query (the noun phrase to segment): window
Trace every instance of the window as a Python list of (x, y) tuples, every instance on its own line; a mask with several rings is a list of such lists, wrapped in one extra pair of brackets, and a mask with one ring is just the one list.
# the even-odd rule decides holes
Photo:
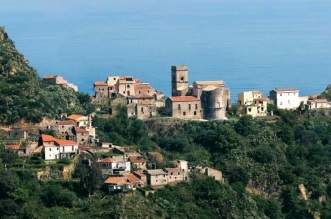
[(144, 112), (143, 107), (141, 107), (141, 112)]
[(280, 102), (280, 105), (282, 105), (282, 102)]
[(178, 110), (181, 110), (181, 106), (182, 105), (178, 104)]
[(51, 148), (49, 148), (49, 151), (51, 151)]
[(280, 95), (281, 96), (282, 96), (281, 92)]
[(116, 80), (116, 78), (113, 78), (113, 80)]
[(196, 111), (194, 111), (194, 115), (196, 115)]
[(195, 109), (198, 109), (198, 104), (195, 104)]
[(180, 79), (183, 81), (184, 79), (183, 75)]
[(251, 112), (252, 109), (250, 108), (248, 108), (248, 112)]
[(189, 110), (191, 110), (191, 104), (189, 104), (188, 107)]
[(130, 88), (130, 85), (127, 85), (127, 88)]
[(183, 116), (186, 116), (186, 112), (183, 112)]

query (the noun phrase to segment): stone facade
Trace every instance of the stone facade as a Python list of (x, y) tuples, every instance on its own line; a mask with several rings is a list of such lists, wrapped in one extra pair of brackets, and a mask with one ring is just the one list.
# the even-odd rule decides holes
[[(172, 96), (166, 100), (166, 107), (168, 112), (170, 112), (170, 116), (178, 118), (197, 119), (225, 119), (226, 110), (230, 105), (230, 92), (229, 88), (226, 88), (224, 81), (195, 81), (192, 86), (188, 86), (188, 70), (187, 66), (181, 65), (183, 66), (171, 66)], [(194, 104), (194, 107), (191, 105)]]

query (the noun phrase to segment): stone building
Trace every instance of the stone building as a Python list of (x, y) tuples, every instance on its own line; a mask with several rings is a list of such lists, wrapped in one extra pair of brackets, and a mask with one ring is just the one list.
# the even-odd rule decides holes
[(226, 110), (230, 105), (230, 92), (229, 88), (226, 88), (224, 81), (194, 81), (193, 86), (189, 86), (188, 81), (188, 68), (184, 65), (179, 66), (171, 66), (172, 97), (171, 97), (166, 100), (166, 107), (168, 112), (170, 112), (170, 116), (178, 118), (199, 119), (225, 119)]
[(131, 76), (126, 76), (122, 77), (116, 76), (109, 76), (106, 82), (95, 82), (94, 87), (95, 95), (93, 99), (93, 103), (98, 104), (105, 105), (109, 105), (111, 108), (111, 114), (116, 113), (116, 108), (119, 104), (126, 105), (128, 112), (128, 117), (135, 117), (139, 119), (146, 119), (156, 115), (158, 105), (159, 106), (163, 106), (162, 101), (164, 102), (164, 99), (160, 92), (155, 91), (153, 87), (148, 83), (142, 83), (139, 79), (135, 79)]
[(201, 103), (200, 99), (193, 96), (175, 96), (168, 98), (166, 101), (166, 107), (170, 109), (171, 114), (170, 115), (171, 117), (187, 119), (200, 119), (202, 118), (201, 107)]

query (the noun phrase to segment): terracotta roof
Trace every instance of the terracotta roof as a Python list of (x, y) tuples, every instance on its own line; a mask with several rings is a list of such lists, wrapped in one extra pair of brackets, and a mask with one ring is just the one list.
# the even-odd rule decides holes
[(116, 160), (109, 157), (106, 158), (101, 160), (96, 161), (98, 162), (96, 163), (112, 163), (116, 162)]
[(77, 134), (78, 133), (83, 133), (88, 132), (88, 131), (82, 128), (76, 127), (74, 127), (74, 128)]
[(54, 137), (50, 135), (42, 134), (42, 141), (45, 142), (51, 141), (55, 141), (55, 138)]
[(108, 184), (121, 184), (126, 183), (126, 177), (122, 176), (118, 177), (110, 177), (103, 183)]
[(155, 94), (159, 96), (164, 95), (162, 92), (155, 92)]
[(142, 178), (142, 177), (146, 177), (146, 175), (145, 174), (141, 172), (135, 171), (134, 174)]
[(169, 98), (172, 100), (170, 101), (175, 102), (189, 102), (196, 101), (200, 101), (200, 99), (193, 96), (174, 96)]
[(153, 88), (148, 84), (137, 84), (134, 86), (135, 90), (149, 90), (149, 89), (153, 90)]
[(298, 89), (294, 88), (275, 88), (277, 89), (273, 89), (277, 92), (291, 92), (298, 91)]
[(72, 120), (65, 120), (63, 121), (58, 121), (57, 124), (60, 125), (75, 125), (75, 122)]
[(128, 181), (134, 184), (140, 181), (140, 179), (138, 177), (131, 173), (129, 173), (125, 175), (125, 177), (127, 180)]
[(14, 145), (6, 145), (5, 148), (6, 149), (19, 150), (20, 149), (20, 145), (16, 144), (12, 144)]
[(76, 120), (82, 117), (83, 117), (83, 115), (73, 114), (68, 117), (67, 118), (67, 119)]
[(141, 80), (139, 79), (135, 79), (135, 83), (141, 83)]
[(141, 163), (146, 162), (144, 158), (139, 157), (135, 156), (130, 156), (129, 159), (130, 162), (135, 163)]
[(102, 82), (98, 81), (100, 82), (95, 82), (94, 85), (97, 86), (107, 86), (109, 85), (105, 82)]
[(58, 145), (63, 146), (77, 145), (77, 143), (75, 141), (69, 140), (55, 139), (55, 141)]

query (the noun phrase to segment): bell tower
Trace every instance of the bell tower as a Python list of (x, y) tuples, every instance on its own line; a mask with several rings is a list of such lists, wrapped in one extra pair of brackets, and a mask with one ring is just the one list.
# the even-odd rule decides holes
[(172, 66), (171, 69), (171, 73), (172, 91), (172, 96), (185, 96), (188, 90), (188, 70), (187, 66), (183, 65), (179, 65), (181, 66)]

